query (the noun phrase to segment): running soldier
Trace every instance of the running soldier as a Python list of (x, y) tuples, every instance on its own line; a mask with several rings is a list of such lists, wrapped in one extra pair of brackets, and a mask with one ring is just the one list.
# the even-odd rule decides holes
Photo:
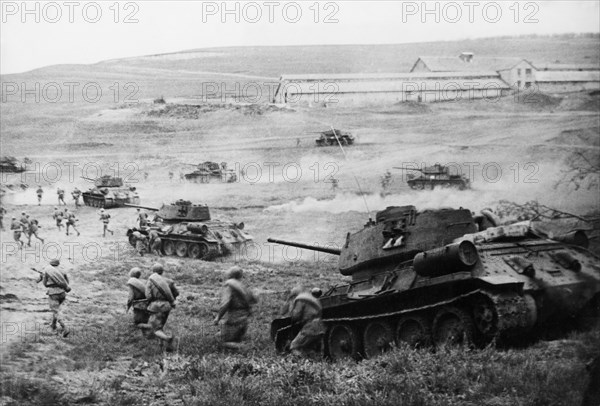
[(322, 293), (320, 289), (314, 288), (311, 293), (305, 292), (299, 294), (294, 301), (292, 307), (290, 315), (292, 324), (299, 324), (302, 326), (300, 331), (290, 345), (290, 350), (297, 355), (309, 355), (314, 352), (320, 353), (323, 347), (322, 340), (325, 333), (325, 329), (321, 319), (322, 315), (322, 306), (318, 299)]
[(157, 231), (153, 229), (149, 232), (149, 247), (150, 245), (149, 251), (150, 253), (154, 253), (159, 256), (162, 257), (162, 241)]
[(147, 310), (150, 316), (147, 324), (142, 323), (137, 326), (143, 329), (150, 330), (154, 336), (158, 338), (167, 344), (166, 351), (173, 351), (172, 343), (174, 339), (173, 335), (164, 332), (164, 328), (171, 310), (175, 308), (175, 301), (179, 293), (173, 281), (163, 276), (164, 270), (163, 266), (155, 263), (152, 267), (152, 274), (146, 283), (145, 290), (145, 294), (148, 304)]
[(38, 202), (38, 206), (42, 205), (41, 204), (42, 197), (44, 192), (41, 186), (42, 185), (38, 185), (38, 189), (36, 191), (37, 198)]
[[(52, 317), (51, 328), (58, 333), (62, 334), (63, 338), (69, 336), (69, 331), (65, 326), (60, 308), (66, 298), (66, 293), (70, 292), (69, 281), (68, 277), (64, 270), (61, 269), (59, 259), (53, 259), (48, 266), (46, 266), (42, 272), (38, 271), (34, 268), (31, 268), (41, 275), (36, 283), (43, 282), (44, 286), (48, 288), (47, 293), (49, 300), (49, 306), (52, 313)], [(61, 326), (61, 332), (57, 331), (57, 323)]]
[(82, 193), (76, 186), (72, 193), (72, 196), (75, 203), (75, 206), (78, 207), (80, 206), (79, 202), (79, 198), (80, 198)]
[(114, 235), (114, 232), (108, 228), (108, 226), (110, 219), (110, 214), (106, 213), (104, 208), (100, 208), (100, 219), (103, 223), (103, 237), (105, 237), (107, 231), (111, 233), (111, 235)]
[(13, 237), (15, 241), (19, 243), (19, 247), (22, 248), (24, 244), (24, 243), (21, 239), (22, 232), (24, 231), (24, 226), (22, 225), (24, 224), (19, 221), (17, 221), (16, 217), (12, 217), (11, 230), (13, 230)]
[(221, 338), (224, 347), (232, 349), (241, 349), (241, 342), (245, 335), (248, 327), (248, 320), (251, 315), (251, 308), (258, 301), (253, 293), (242, 284), (243, 270), (238, 266), (234, 266), (228, 272), (228, 278), (223, 289), (221, 305), (213, 324), (218, 325), (220, 320), (225, 316), (225, 321), (221, 327)]
[(21, 223), (23, 227), (23, 231), (27, 230), (29, 227), (29, 216), (23, 211), (20, 219), (20, 223)]
[(77, 236), (80, 236), (80, 233), (75, 226), (76, 222), (79, 220), (75, 218), (75, 214), (71, 212), (69, 212), (67, 208), (65, 208), (66, 226), (66, 235), (69, 235), (69, 227), (71, 227), (77, 232)]
[(148, 226), (148, 217), (147, 213), (143, 212), (138, 208), (137, 211), (137, 218), (136, 220), (138, 224), (138, 228), (141, 229)]
[(127, 303), (127, 312), (131, 308), (133, 308), (133, 321), (136, 326), (143, 324), (148, 323), (149, 315), (147, 312), (147, 303), (145, 293), (145, 287), (146, 285), (144, 281), (140, 279), (141, 273), (141, 268), (135, 267), (130, 270), (129, 274), (130, 278), (127, 283), (129, 290), (129, 295)]
[(35, 219), (31, 219), (29, 227), (27, 231), (28, 239), (28, 244), (27, 244), (30, 248), (31, 244), (31, 239), (32, 235), (34, 236), (44, 244), (44, 239), (38, 236), (38, 231), (41, 226), (39, 226), (39, 222)]
[(64, 196), (65, 192), (64, 189), (60, 188), (57, 188), (58, 202), (59, 206), (60, 205), (62, 201), (62, 204), (66, 206), (66, 201), (65, 203)]
[(61, 229), (63, 226), (62, 222), (64, 217), (64, 215), (62, 211), (60, 211), (56, 206), (54, 209), (53, 218), (56, 222), (56, 225), (59, 231), (61, 231)]
[(0, 230), (4, 231), (3, 217), (7, 212), (4, 207), (1, 207), (0, 205)]

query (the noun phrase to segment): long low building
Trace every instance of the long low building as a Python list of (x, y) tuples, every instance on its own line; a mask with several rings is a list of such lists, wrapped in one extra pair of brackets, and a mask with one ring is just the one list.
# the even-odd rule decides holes
[(386, 104), (409, 101), (432, 102), (452, 101), (476, 99), (495, 99), (510, 92), (510, 87), (496, 71), (482, 71), (480, 72), (423, 72), (376, 74), (326, 74), (282, 75), (274, 96), (274, 102), (292, 105), (327, 106), (361, 104)]

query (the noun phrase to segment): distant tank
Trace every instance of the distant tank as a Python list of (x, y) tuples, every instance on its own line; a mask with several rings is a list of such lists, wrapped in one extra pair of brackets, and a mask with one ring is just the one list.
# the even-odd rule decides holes
[(87, 206), (107, 208), (122, 207), (125, 203), (139, 204), (140, 200), (135, 187), (124, 184), (122, 178), (105, 175), (96, 179), (81, 177), (94, 183), (94, 187), (82, 193), (84, 204)]
[(337, 146), (339, 142), (343, 146), (350, 145), (354, 144), (355, 138), (351, 133), (335, 129), (331, 129), (326, 131), (320, 132), (320, 137), (315, 140), (317, 146)]
[(428, 189), (433, 189), (436, 187), (453, 188), (457, 188), (460, 190), (471, 189), (470, 180), (463, 175), (450, 173), (450, 168), (437, 163), (432, 166), (421, 169), (400, 167), (394, 167), (394, 169), (399, 169), (403, 170), (420, 172), (420, 176), (409, 172), (407, 175), (407, 184), (413, 189), (419, 190)]
[(151, 229), (157, 230), (162, 242), (162, 251), (165, 255), (207, 260), (226, 255), (241, 250), (247, 241), (251, 241), (253, 237), (244, 231), (244, 223), (235, 223), (211, 219), (208, 205), (194, 205), (189, 201), (179, 200), (170, 204), (164, 204), (159, 208), (128, 204), (126, 206), (140, 208), (156, 212), (154, 218), (147, 227), (128, 229), (127, 235), (131, 244), (136, 245), (132, 236), (133, 232), (137, 231), (147, 236)]
[[(224, 183), (232, 183), (237, 180), (237, 176), (234, 170), (227, 169), (227, 163), (225, 162), (218, 163), (216, 162), (207, 161), (197, 165), (197, 169), (193, 172), (184, 175), (186, 180), (197, 183), (208, 183), (212, 181), (216, 181)], [(195, 165), (194, 163), (189, 165)]]
[[(271, 239), (267, 241), (338, 255), (340, 274), (352, 277), (352, 282), (330, 288), (320, 299), (323, 306), (323, 320), (326, 326), (323, 354), (334, 359), (349, 357), (372, 357), (396, 344), (404, 342), (413, 345), (485, 345), (495, 338), (520, 337), (545, 326), (577, 316), (591, 315), (597, 319), (600, 315), (600, 258), (586, 250), (587, 238), (580, 229), (548, 238), (542, 224), (525, 222), (501, 227), (490, 212), (475, 217), (466, 209), (449, 209), (417, 212), (414, 206), (390, 207), (377, 214), (375, 222), (369, 221), (362, 230), (348, 234), (341, 250)], [(298, 330), (291, 324), (289, 316), (272, 321), (271, 334), (278, 351), (284, 351)]]
[(15, 157), (9, 156), (4, 156), (0, 158), (0, 172), (5, 173), (20, 173), (26, 171), (25, 165), (20, 163)]

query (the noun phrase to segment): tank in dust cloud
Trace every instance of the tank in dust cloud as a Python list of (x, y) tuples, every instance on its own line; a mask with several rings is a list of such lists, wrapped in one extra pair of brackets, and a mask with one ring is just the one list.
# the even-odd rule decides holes
[(126, 203), (133, 204), (140, 204), (140, 199), (135, 187), (125, 184), (122, 178), (118, 177), (113, 177), (105, 175), (96, 179), (81, 177), (94, 183), (94, 187), (82, 193), (83, 202), (86, 206), (106, 208), (123, 207)]
[(219, 163), (215, 162), (207, 161), (197, 165), (197, 169), (190, 173), (185, 174), (184, 176), (187, 181), (198, 183), (209, 183), (212, 181), (226, 183), (232, 183), (237, 181), (237, 176), (234, 170), (227, 168), (227, 163), (223, 162)]
[(355, 140), (354, 136), (349, 132), (334, 129), (323, 131), (324, 132), (319, 132), (320, 137), (315, 140), (316, 146), (338, 146), (338, 139), (340, 144), (344, 146), (354, 144)]
[(451, 174), (449, 167), (437, 163), (432, 166), (421, 169), (400, 167), (393, 167), (396, 169), (420, 172), (420, 174), (416, 175), (410, 172), (407, 175), (407, 184), (413, 189), (419, 190), (428, 189), (434, 189), (435, 187), (452, 188), (456, 188), (460, 190), (471, 189), (470, 179), (461, 174)]
[[(414, 206), (390, 207), (377, 213), (376, 222), (369, 221), (362, 230), (348, 234), (341, 250), (270, 239), (268, 241), (338, 255), (341, 275), (352, 276), (352, 282), (331, 288), (320, 298), (326, 331), (320, 351), (334, 359), (349, 357), (371, 357), (402, 341), (412, 345), (484, 345), (496, 338), (520, 337), (542, 327), (576, 317), (598, 317), (600, 304), (600, 258), (586, 250), (587, 236), (580, 230), (572, 230), (560, 235), (553, 235), (544, 223), (528, 222), (499, 226), (493, 214), (484, 211), (479, 217), (464, 209), (446, 209), (417, 212)], [(287, 316), (272, 321), (271, 335), (279, 352), (286, 350), (297, 331)]]
[(132, 233), (137, 231), (147, 236), (151, 229), (157, 230), (162, 242), (162, 252), (166, 255), (208, 260), (227, 255), (238, 251), (244, 247), (247, 241), (251, 241), (253, 237), (244, 231), (244, 223), (235, 223), (211, 219), (208, 205), (194, 205), (189, 201), (179, 200), (170, 204), (165, 204), (158, 208), (127, 204), (125, 206), (136, 207), (156, 212), (154, 220), (150, 221), (148, 226), (140, 228), (131, 228), (126, 232), (131, 244), (136, 245)]

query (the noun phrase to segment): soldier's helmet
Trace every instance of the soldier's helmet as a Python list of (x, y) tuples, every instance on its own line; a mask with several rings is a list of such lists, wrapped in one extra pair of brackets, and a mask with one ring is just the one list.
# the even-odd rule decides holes
[(55, 267), (59, 265), (60, 263), (58, 259), (53, 259), (50, 261), (50, 265), (52, 266), (56, 266)]
[(133, 278), (139, 278), (141, 275), (141, 269), (138, 267), (134, 267), (130, 269), (129, 276)]
[(106, 210), (103, 208), (101, 208), (100, 211), (103, 212)]
[(231, 279), (241, 279), (243, 275), (243, 271), (242, 268), (236, 265), (230, 268), (227, 273), (227, 277)]
[(151, 270), (156, 273), (161, 274), (164, 272), (164, 269), (162, 265), (158, 263), (156, 263), (152, 266)]
[(312, 296), (316, 298), (317, 298), (321, 297), (322, 293), (322, 290), (319, 288), (314, 287), (311, 291)]

